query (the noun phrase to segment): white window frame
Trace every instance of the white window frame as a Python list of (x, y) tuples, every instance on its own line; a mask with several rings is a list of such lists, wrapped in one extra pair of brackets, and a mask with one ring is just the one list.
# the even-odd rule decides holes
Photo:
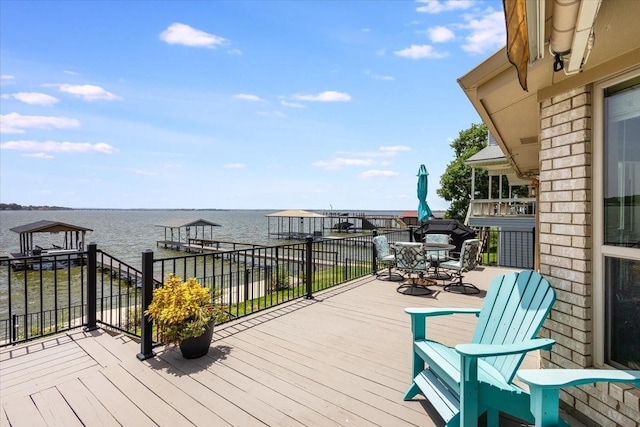
[(608, 88), (620, 83), (640, 76), (640, 67), (623, 74), (595, 84), (592, 96), (593, 105), (592, 118), (592, 166), (593, 170), (592, 181), (593, 196), (592, 201), (592, 209), (593, 215), (592, 219), (593, 265), (593, 290), (592, 294), (593, 302), (593, 361), (595, 366), (605, 366), (605, 300), (606, 296), (604, 280), (605, 276), (605, 257), (615, 257), (636, 260), (640, 261), (640, 249), (604, 245), (603, 232), (603, 225), (604, 173), (603, 169), (604, 149), (604, 91)]

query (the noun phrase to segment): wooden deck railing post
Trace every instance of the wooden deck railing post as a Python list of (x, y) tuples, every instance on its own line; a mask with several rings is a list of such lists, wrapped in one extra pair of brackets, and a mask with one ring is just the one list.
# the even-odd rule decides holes
[(97, 245), (95, 242), (91, 242), (87, 247), (87, 321), (83, 329), (87, 331), (97, 330)]
[(313, 263), (312, 257), (313, 255), (312, 251), (313, 247), (313, 236), (306, 236), (306, 266), (305, 273), (306, 290), (307, 292), (305, 296), (306, 299), (313, 299), (312, 281)]
[(154, 254), (152, 250), (145, 250), (142, 254), (142, 302), (141, 300), (142, 307), (140, 315), (141, 317), (141, 351), (137, 355), (138, 360), (145, 360), (154, 356), (152, 349), (152, 322), (144, 313), (150, 304), (153, 296), (153, 268)]

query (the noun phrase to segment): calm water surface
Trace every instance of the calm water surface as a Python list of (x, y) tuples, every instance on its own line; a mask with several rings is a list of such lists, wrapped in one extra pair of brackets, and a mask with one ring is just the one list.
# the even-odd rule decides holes
[[(170, 220), (181, 219), (191, 220), (202, 219), (211, 221), (222, 225), (214, 228), (214, 238), (223, 241), (264, 244), (277, 244), (272, 240), (267, 239), (268, 223), (266, 215), (275, 211), (271, 210), (194, 211), (150, 210), (139, 211), (134, 210), (72, 210), (68, 211), (0, 211), (0, 252), (19, 252), (19, 234), (10, 231), (11, 228), (42, 220), (58, 221), (88, 228), (94, 230), (86, 234), (85, 243), (95, 242), (100, 249), (124, 261), (131, 262), (135, 265), (140, 263), (141, 253), (149, 248), (156, 253), (155, 257), (175, 256), (177, 252), (156, 248), (156, 241), (164, 239), (164, 228), (155, 226)], [(51, 243), (61, 245), (65, 235), (49, 235), (43, 234), (34, 234), (34, 243), (44, 247)]]
[[(170, 220), (179, 219), (193, 220), (202, 219), (211, 221), (222, 225), (214, 228), (213, 238), (217, 240), (268, 245), (277, 245), (285, 242), (268, 238), (268, 220), (266, 215), (278, 210), (209, 210), (187, 211), (165, 210), (70, 210), (68, 211), (0, 211), (0, 252), (19, 252), (19, 234), (10, 231), (11, 228), (42, 220), (58, 221), (88, 228), (94, 231), (86, 233), (85, 244), (95, 242), (101, 250), (135, 266), (140, 264), (141, 253), (148, 249), (154, 250), (156, 258), (176, 256), (178, 252), (157, 248), (156, 241), (164, 239), (164, 228), (155, 226)], [(34, 243), (44, 247), (49, 247), (53, 244), (61, 245), (65, 235), (49, 235), (43, 234), (34, 234)], [(370, 213), (400, 215), (399, 211), (377, 211)]]

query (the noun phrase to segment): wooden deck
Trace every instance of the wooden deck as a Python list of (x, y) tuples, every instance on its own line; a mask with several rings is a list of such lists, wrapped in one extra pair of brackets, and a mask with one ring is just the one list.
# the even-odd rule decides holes
[[(443, 423), (423, 398), (404, 403), (402, 397), (410, 383), (411, 340), (409, 318), (402, 310), (409, 306), (476, 307), (482, 305), (482, 295), (460, 295), (444, 292), (434, 285), (435, 293), (426, 297), (403, 295), (395, 291), (397, 283), (367, 277), (319, 294), (312, 300), (301, 300), (243, 320), (217, 328), (208, 356), (194, 360), (182, 359), (179, 350), (158, 348), (156, 357), (141, 362), (135, 357), (141, 346), (127, 336), (102, 330), (87, 333), (80, 330), (0, 350), (0, 426), (150, 425), (263, 426), (439, 426)], [(430, 323), (429, 333), (435, 338), (451, 344), (469, 341), (474, 323), (474, 316), (449, 316)], [(485, 268), (468, 274), (466, 278), (484, 290), (492, 277), (508, 269)], [(523, 367), (537, 367), (537, 354), (527, 356)]]

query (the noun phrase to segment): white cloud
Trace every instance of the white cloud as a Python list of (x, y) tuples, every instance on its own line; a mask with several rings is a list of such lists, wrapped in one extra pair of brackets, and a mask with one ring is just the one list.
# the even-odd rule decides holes
[(59, 84), (45, 85), (47, 86), (56, 86), (62, 92), (70, 94), (81, 98), (86, 101), (105, 100), (121, 100), (122, 98), (108, 91), (101, 87), (94, 85), (81, 85)]
[[(406, 146), (381, 146), (378, 151), (366, 152), (355, 152), (339, 151), (335, 154), (342, 156), (375, 158), (388, 157), (392, 157), (396, 156), (400, 152), (411, 151), (411, 148)], [(382, 165), (386, 165), (389, 163), (384, 161), (380, 161), (375, 164)]]
[(63, 142), (49, 141), (41, 142), (26, 140), (20, 140), (16, 141), (10, 141), (0, 144), (1, 149), (30, 152), (49, 153), (55, 152), (58, 153), (95, 153), (110, 154), (116, 152), (116, 148), (106, 143), (85, 143)]
[(362, 178), (388, 177), (390, 177), (399, 176), (399, 173), (393, 171), (385, 170), (369, 170), (362, 172), (359, 176)]
[(144, 176), (154, 176), (158, 174), (156, 171), (150, 170), (144, 170), (138, 169), (133, 171), (134, 174)]
[(62, 71), (66, 74), (68, 74), (74, 76), (79, 76), (80, 74), (80, 73), (70, 70), (66, 70)]
[(463, 27), (471, 30), (471, 33), (465, 38), (466, 42), (462, 45), (462, 49), (467, 52), (477, 54), (494, 51), (506, 44), (506, 32), (504, 22), (504, 13), (489, 8), (482, 17), (477, 18), (470, 16), (465, 17), (467, 22)]
[(427, 29), (430, 40), (435, 43), (439, 43), (449, 41), (455, 39), (455, 34), (449, 29), (443, 26), (438, 26)]
[(292, 97), (295, 99), (304, 101), (319, 102), (336, 102), (349, 101), (352, 99), (350, 95), (346, 93), (334, 91), (326, 91), (314, 95), (312, 94), (307, 95), (297, 94)]
[(286, 101), (287, 100), (281, 100), (281, 105), (286, 107), (293, 108), (307, 108), (306, 105), (298, 103), (294, 103)]
[(55, 104), (60, 101), (56, 98), (47, 94), (36, 92), (20, 92), (12, 94), (3, 94), (2, 97), (4, 99), (15, 99), (21, 102), (32, 105), (41, 105), (43, 106)]
[(385, 48), (381, 48), (381, 49), (376, 50), (375, 54), (378, 56), (385, 56), (386, 54), (386, 50)]
[(411, 151), (411, 148), (406, 146), (383, 146), (379, 148), (381, 149), (380, 150), (384, 152), (391, 152), (394, 154), (398, 152), (402, 152)]
[(0, 82), (1, 84), (14, 83), (16, 78), (12, 75), (3, 74), (1, 75), (0, 76)]
[(264, 101), (263, 99), (256, 95), (248, 94), (238, 94), (234, 95), (234, 98), (242, 100), (252, 101), (257, 102)]
[(447, 11), (468, 9), (472, 7), (475, 1), (469, 0), (417, 0), (418, 3), (423, 3), (423, 6), (419, 6), (416, 10), (423, 13), (435, 14)]
[(242, 55), (242, 51), (239, 49), (235, 48), (233, 49), (229, 49), (227, 53), (230, 55), (236, 56), (240, 56)]
[(224, 165), (224, 168), (231, 169), (243, 169), (247, 167), (247, 165), (243, 163), (230, 163)]
[(395, 80), (395, 77), (392, 76), (382, 75), (375, 74), (367, 70), (366, 72), (365, 70), (365, 74), (371, 77), (372, 79), (377, 80), (391, 81)]
[(226, 39), (194, 28), (188, 25), (180, 23), (173, 23), (165, 30), (160, 34), (159, 38), (169, 44), (176, 44), (194, 47), (200, 47), (215, 48), (225, 43)]
[(411, 47), (400, 50), (393, 52), (398, 56), (406, 58), (414, 59), (433, 58), (442, 58), (447, 56), (447, 52), (439, 52), (435, 51), (433, 47), (429, 45), (411, 45)]
[(29, 154), (25, 154), (22, 156), (31, 158), (48, 159), (52, 159), (55, 157), (52, 155), (44, 153), (41, 152), (37, 153)]
[(8, 113), (10, 114), (0, 115), (0, 133), (25, 133), (25, 129), (35, 128), (40, 129), (57, 129), (74, 128), (79, 127), (80, 124), (78, 120), (64, 117), (46, 116), (29, 116), (16, 113)]
[(313, 166), (328, 169), (339, 169), (344, 167), (363, 166), (370, 166), (374, 164), (374, 161), (370, 159), (354, 159), (340, 158), (336, 158), (331, 160), (325, 161), (317, 161), (312, 163)]

